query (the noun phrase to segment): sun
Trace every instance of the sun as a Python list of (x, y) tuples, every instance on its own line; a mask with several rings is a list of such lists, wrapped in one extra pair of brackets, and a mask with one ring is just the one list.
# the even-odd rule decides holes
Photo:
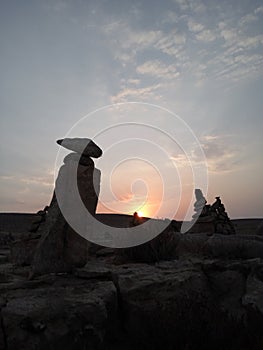
[(143, 212), (142, 211), (138, 211), (137, 214), (140, 218), (141, 217), (143, 216)]

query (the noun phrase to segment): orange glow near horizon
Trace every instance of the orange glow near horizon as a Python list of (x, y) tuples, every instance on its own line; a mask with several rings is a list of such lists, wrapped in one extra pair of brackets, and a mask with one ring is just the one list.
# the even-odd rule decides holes
[(138, 211), (137, 213), (139, 217), (143, 217), (144, 216), (143, 211)]

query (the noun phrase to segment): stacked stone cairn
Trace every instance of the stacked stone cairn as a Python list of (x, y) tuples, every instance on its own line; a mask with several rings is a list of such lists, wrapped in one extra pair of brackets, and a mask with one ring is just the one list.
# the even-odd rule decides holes
[[(94, 167), (94, 163), (91, 157), (97, 158), (102, 155), (102, 151), (92, 140), (85, 138), (66, 138), (56, 141), (60, 146), (73, 151), (64, 158), (64, 162), (59, 171), (56, 182), (55, 189), (48, 211), (46, 211), (45, 222), (40, 224), (37, 232), (41, 237), (35, 250), (31, 265), (31, 278), (35, 275), (54, 272), (69, 272), (76, 267), (80, 267), (85, 265), (87, 261), (88, 243), (86, 239), (81, 236), (68, 224), (61, 211), (56, 195), (56, 190), (63, 182), (63, 201), (67, 202), (72, 201), (70, 195), (73, 183), (76, 179), (72, 175), (77, 166), (77, 183), (79, 195), (83, 204), (92, 216), (95, 215), (100, 187), (100, 171)], [(70, 203), (73, 209), (76, 203)]]
[(217, 233), (226, 235), (235, 234), (235, 229), (225, 209), (224, 204), (223, 205), (219, 196), (215, 197), (215, 201), (212, 205), (208, 204), (200, 189), (195, 190), (196, 201), (194, 205), (194, 209), (195, 213), (193, 216), (194, 224), (190, 231), (190, 232), (195, 233), (200, 233), (205, 232), (210, 234)]

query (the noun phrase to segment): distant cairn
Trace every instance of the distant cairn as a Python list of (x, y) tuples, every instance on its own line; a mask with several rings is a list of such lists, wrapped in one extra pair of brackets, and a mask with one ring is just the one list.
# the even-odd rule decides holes
[(191, 233), (199, 233), (206, 232), (211, 234), (216, 233), (227, 235), (236, 234), (235, 229), (226, 211), (225, 212), (225, 207), (221, 200), (219, 196), (215, 197), (215, 201), (212, 205), (208, 204), (201, 190), (202, 189), (195, 189), (195, 193), (196, 201), (194, 204), (194, 210), (195, 212), (193, 216), (194, 225), (190, 230)]

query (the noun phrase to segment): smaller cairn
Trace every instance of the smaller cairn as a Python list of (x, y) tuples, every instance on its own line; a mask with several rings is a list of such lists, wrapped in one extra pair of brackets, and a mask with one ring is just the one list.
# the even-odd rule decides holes
[(211, 205), (211, 209), (210, 211), (212, 216), (215, 217), (215, 232), (217, 233), (221, 233), (226, 235), (235, 234), (235, 229), (226, 211), (225, 212), (225, 208), (224, 203), (223, 205), (219, 196), (218, 196), (214, 198), (217, 200)]
[(219, 196), (215, 197), (215, 201), (212, 205), (208, 204), (200, 189), (195, 189), (196, 203), (195, 201), (194, 208), (195, 213), (192, 218), (196, 221), (190, 231), (192, 233), (201, 233), (205, 232), (209, 234), (218, 233), (226, 235), (235, 234), (235, 229), (225, 209), (224, 204), (223, 205)]

